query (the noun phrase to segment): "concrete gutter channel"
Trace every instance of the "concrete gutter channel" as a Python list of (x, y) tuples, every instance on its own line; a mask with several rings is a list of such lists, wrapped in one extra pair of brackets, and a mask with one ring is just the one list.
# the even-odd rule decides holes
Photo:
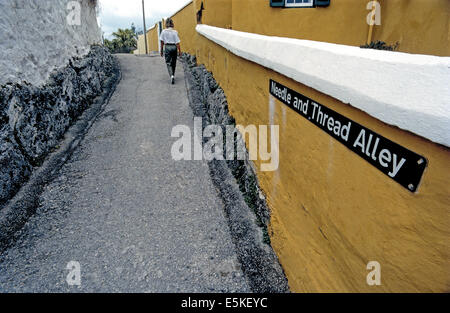
[[(267, 229), (270, 218), (270, 211), (258, 183), (252, 163), (248, 158), (248, 153), (245, 161), (215, 161), (208, 162), (211, 177), (224, 203), (225, 211), (234, 244), (244, 272), (253, 291), (259, 293), (281, 293), (290, 292), (287, 279), (275, 253), (270, 245), (270, 240)], [(183, 60), (188, 96), (191, 107), (196, 117), (202, 117), (204, 128), (211, 124), (224, 126), (229, 125), (235, 125), (235, 119), (229, 115), (227, 102), (224, 92), (204, 66), (197, 66), (195, 57), (188, 54), (183, 54)], [(238, 135), (237, 140), (243, 140)]]
[(0, 206), (0, 253), (9, 247), (14, 241), (14, 236), (17, 231), (21, 229), (35, 212), (38, 205), (39, 197), (43, 190), (46, 184), (52, 181), (62, 166), (66, 163), (96, 120), (103, 112), (121, 79), (121, 72), (117, 59), (113, 65), (113, 75), (105, 80), (102, 93), (95, 98), (92, 103), (66, 132), (57, 149), (49, 153), (40, 166), (34, 169), (29, 179), (20, 189), (13, 198), (6, 202), (2, 209)]
[[(212, 161), (208, 163), (212, 180), (222, 199), (232, 238), (238, 257), (251, 288), (254, 292), (265, 293), (282, 293), (289, 292), (288, 283), (283, 270), (270, 244), (267, 228), (270, 218), (270, 212), (258, 184), (251, 161), (247, 160), (243, 161)], [(114, 74), (106, 80), (103, 91), (68, 130), (56, 150), (48, 154), (40, 167), (34, 169), (29, 179), (20, 189), (14, 197), (7, 202), (0, 210), (0, 253), (14, 243), (15, 233), (22, 228), (34, 213), (38, 205), (39, 197), (46, 185), (53, 180), (62, 166), (66, 163), (96, 120), (103, 112), (121, 79), (121, 71), (116, 59)], [(212, 76), (203, 66), (197, 66), (195, 57), (185, 54), (183, 60), (187, 91), (190, 104), (195, 116), (202, 116), (204, 128), (209, 124), (226, 125), (235, 124), (233, 118), (229, 115), (225, 95)]]

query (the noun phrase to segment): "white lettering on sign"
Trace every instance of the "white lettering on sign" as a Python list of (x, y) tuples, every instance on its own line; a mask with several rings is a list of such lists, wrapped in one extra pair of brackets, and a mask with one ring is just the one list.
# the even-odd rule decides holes
[(374, 161), (378, 161), (382, 167), (389, 168), (390, 170), (388, 173), (389, 176), (394, 178), (405, 163), (407, 159), (403, 158), (398, 162), (398, 157), (396, 153), (392, 153), (389, 149), (382, 149), (378, 154), (378, 145), (381, 140), (377, 137), (372, 147), (372, 143), (374, 135), (370, 133), (366, 143), (366, 130), (362, 128), (356, 140), (352, 146), (361, 148), (361, 152), (371, 157)]
[(417, 189), (427, 164), (427, 160), (423, 157), (403, 147), (338, 113), (323, 105), (316, 102), (311, 99), (270, 79), (270, 94), (328, 134), (337, 140), (388, 176), (399, 183), (410, 191), (415, 192)]

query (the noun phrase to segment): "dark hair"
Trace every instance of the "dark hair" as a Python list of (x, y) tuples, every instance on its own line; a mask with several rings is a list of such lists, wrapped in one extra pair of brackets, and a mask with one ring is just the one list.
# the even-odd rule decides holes
[(167, 28), (172, 27), (174, 27), (174, 23), (172, 19), (170, 18), (169, 17), (166, 21), (166, 26)]

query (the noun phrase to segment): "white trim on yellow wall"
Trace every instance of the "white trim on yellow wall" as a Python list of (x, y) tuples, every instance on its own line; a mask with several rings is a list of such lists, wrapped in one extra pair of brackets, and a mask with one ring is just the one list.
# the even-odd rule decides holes
[(197, 32), (212, 41), (220, 45), (234, 54), (280, 73), (299, 82), (362, 110), (384, 122), (412, 132), (440, 144), (450, 147), (450, 57), (442, 57), (366, 49), (350, 46), (289, 38), (266, 36), (203, 25), (197, 25)]

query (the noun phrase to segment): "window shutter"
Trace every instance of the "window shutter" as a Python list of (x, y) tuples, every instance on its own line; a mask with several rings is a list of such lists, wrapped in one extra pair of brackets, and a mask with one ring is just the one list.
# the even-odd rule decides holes
[(273, 7), (284, 7), (285, 5), (285, 0), (270, 0), (270, 6)]
[(315, 2), (315, 6), (318, 7), (325, 7), (330, 5), (330, 0), (316, 0)]

